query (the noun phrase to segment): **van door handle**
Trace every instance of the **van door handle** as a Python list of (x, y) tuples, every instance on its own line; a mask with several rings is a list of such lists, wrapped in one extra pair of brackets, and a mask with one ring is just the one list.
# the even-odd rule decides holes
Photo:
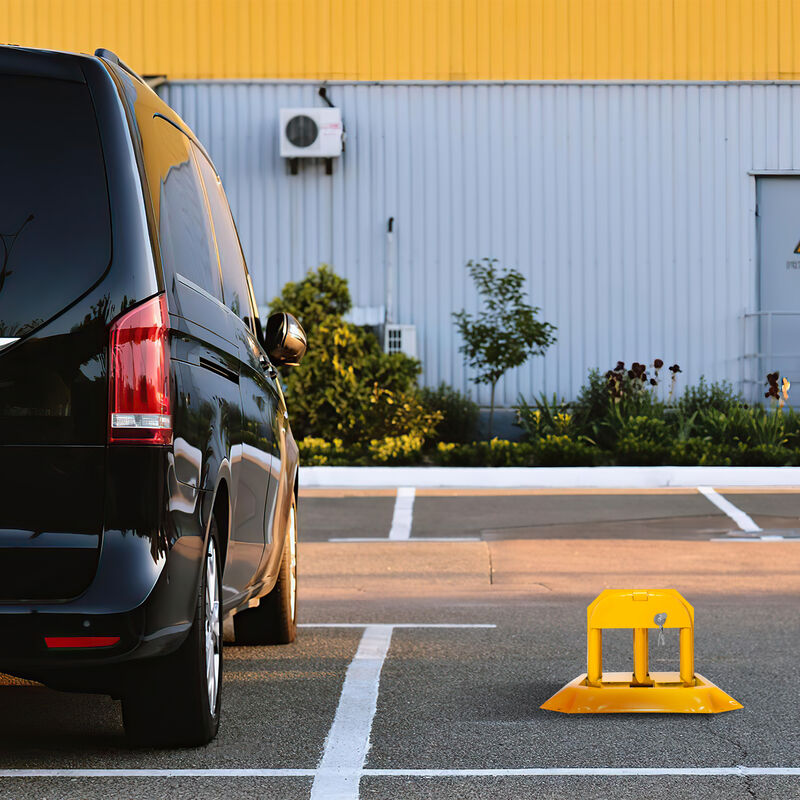
[(238, 374), (219, 363), (205, 358), (201, 356), (199, 359), (199, 364), (206, 369), (228, 379), (233, 382), (238, 384), (239, 380)]

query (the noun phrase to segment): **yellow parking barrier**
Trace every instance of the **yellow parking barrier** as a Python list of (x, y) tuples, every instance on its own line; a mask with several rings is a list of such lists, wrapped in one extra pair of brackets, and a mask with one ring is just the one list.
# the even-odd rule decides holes
[[(651, 591), (605, 590), (587, 608), (587, 672), (570, 682), (543, 704), (540, 708), (565, 713), (716, 713), (743, 708), (741, 704), (705, 678), (694, 671), (694, 609), (677, 591), (672, 589)], [(633, 628), (633, 672), (602, 673), (602, 630)], [(648, 657), (649, 629), (659, 629), (659, 639), (663, 636), (663, 628), (680, 628), (680, 651), (679, 672), (649, 672)]]

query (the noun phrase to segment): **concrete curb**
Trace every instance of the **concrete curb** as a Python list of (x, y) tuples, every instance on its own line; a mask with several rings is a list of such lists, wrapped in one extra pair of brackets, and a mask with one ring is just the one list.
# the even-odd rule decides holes
[(662, 467), (506, 467), (300, 467), (300, 487), (306, 488), (394, 488), (402, 486), (421, 488), (609, 488), (643, 488), (715, 486), (773, 486), (777, 487), (800, 486), (800, 467)]

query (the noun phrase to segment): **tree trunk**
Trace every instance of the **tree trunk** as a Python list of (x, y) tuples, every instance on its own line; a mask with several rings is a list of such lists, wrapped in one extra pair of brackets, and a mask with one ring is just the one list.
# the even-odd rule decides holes
[(492, 437), (493, 423), (493, 419), (495, 399), (495, 390), (497, 381), (491, 383), (490, 411), (488, 429), (488, 438), (491, 442)]

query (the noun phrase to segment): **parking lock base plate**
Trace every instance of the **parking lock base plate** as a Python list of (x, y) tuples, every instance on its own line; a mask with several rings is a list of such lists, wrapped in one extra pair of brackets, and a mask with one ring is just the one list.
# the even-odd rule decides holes
[(565, 686), (543, 704), (542, 709), (572, 714), (589, 713), (678, 713), (711, 714), (744, 708), (741, 704), (708, 680), (695, 672), (695, 686), (683, 686), (678, 672), (655, 672), (649, 674), (655, 684), (651, 686), (633, 686), (633, 674), (629, 672), (603, 673), (601, 686), (591, 686), (587, 684), (587, 673), (582, 674)]

